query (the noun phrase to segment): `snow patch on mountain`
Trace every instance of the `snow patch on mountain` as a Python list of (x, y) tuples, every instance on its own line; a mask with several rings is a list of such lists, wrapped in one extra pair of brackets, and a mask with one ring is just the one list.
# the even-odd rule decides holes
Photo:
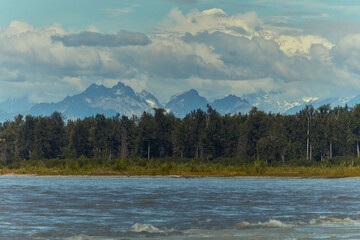
[(165, 108), (170, 110), (170, 112), (174, 114), (176, 116), (182, 118), (187, 114), (194, 110), (200, 109), (205, 110), (208, 103), (208, 101), (203, 97), (199, 95), (198, 91), (194, 90), (196, 89), (191, 89), (191, 90), (177, 94), (172, 96), (170, 100), (165, 106)]
[(303, 97), (302, 100), (303, 102), (307, 103), (319, 100), (319, 98), (317, 97)]

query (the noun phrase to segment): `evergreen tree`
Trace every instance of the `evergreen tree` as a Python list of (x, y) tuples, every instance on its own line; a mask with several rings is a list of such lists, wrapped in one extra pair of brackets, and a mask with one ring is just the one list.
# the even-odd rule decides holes
[(32, 116), (28, 115), (25, 117), (25, 121), (24, 123), (19, 130), (18, 137), (19, 156), (22, 160), (23, 159), (27, 160), (31, 158), (31, 153), (33, 149), (34, 141), (34, 131), (36, 122), (36, 118)]
[(85, 121), (77, 120), (74, 124), (74, 126), (71, 132), (70, 139), (71, 146), (74, 153), (74, 156), (77, 157), (84, 156), (89, 158), (92, 157), (92, 148), (90, 140), (90, 133), (89, 128), (86, 124)]
[(154, 148), (156, 149), (156, 126), (154, 117), (150, 114), (144, 112), (141, 117), (139, 121), (138, 128), (137, 149), (137, 152), (139, 157), (147, 158), (148, 160), (153, 156)]
[(267, 118), (266, 114), (262, 111), (260, 111), (255, 107), (253, 107), (250, 111), (248, 117), (246, 121), (247, 135), (247, 147), (248, 155), (256, 158), (259, 157), (259, 153), (257, 152), (258, 148), (257, 147), (257, 143), (261, 138), (266, 137), (267, 127)]

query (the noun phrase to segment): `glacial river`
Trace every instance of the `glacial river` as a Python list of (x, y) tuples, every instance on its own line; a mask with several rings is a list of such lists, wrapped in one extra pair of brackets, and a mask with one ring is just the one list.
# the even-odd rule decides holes
[(0, 239), (163, 239), (306, 239), (360, 239), (360, 179), (195, 179), (173, 178), (67, 178), (45, 177), (17, 177), (1, 176), (0, 181)]

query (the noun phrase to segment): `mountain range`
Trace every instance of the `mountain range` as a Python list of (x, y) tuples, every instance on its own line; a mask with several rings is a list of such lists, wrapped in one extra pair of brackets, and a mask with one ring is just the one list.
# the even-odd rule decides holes
[(324, 99), (312, 98), (308, 98), (285, 100), (281, 98), (281, 92), (259, 92), (240, 96), (230, 95), (210, 102), (204, 97), (199, 95), (198, 91), (194, 89), (173, 95), (167, 104), (161, 104), (154, 95), (145, 90), (141, 92), (137, 93), (129, 86), (120, 82), (111, 88), (108, 88), (102, 85), (92, 84), (85, 91), (73, 96), (68, 96), (61, 101), (54, 103), (46, 103), (32, 104), (25, 98), (10, 100), (0, 103), (0, 121), (10, 120), (18, 114), (38, 116), (41, 115), (49, 115), (55, 111), (61, 112), (68, 119), (73, 119), (82, 118), (98, 114), (103, 114), (108, 117), (118, 114), (130, 116), (135, 115), (139, 116), (144, 112), (151, 112), (153, 108), (163, 108), (177, 117), (182, 118), (193, 110), (199, 109), (206, 110), (208, 103), (221, 114), (234, 114), (239, 112), (245, 114), (254, 106), (261, 110), (268, 112), (287, 114), (293, 114), (304, 108), (307, 104), (311, 104), (316, 108), (325, 104), (331, 104), (331, 107), (348, 105), (353, 106), (360, 102), (360, 95), (353, 98), (330, 98)]

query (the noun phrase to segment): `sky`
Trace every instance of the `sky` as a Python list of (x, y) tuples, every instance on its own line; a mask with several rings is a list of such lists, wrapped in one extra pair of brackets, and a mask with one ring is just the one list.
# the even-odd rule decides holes
[(94, 82), (110, 87), (120, 81), (130, 86), (136, 91), (147, 90), (159, 98), (160, 102), (166, 103), (173, 94), (195, 88), (203, 96), (211, 100), (232, 94), (240, 96), (261, 91), (278, 91), (284, 99), (306, 98), (349, 97), (360, 94), (360, 2), (353, 0), (251, 0), (77, 0), (0, 0), (0, 102), (10, 99), (26, 97), (31, 102), (53, 102), (81, 92)]

